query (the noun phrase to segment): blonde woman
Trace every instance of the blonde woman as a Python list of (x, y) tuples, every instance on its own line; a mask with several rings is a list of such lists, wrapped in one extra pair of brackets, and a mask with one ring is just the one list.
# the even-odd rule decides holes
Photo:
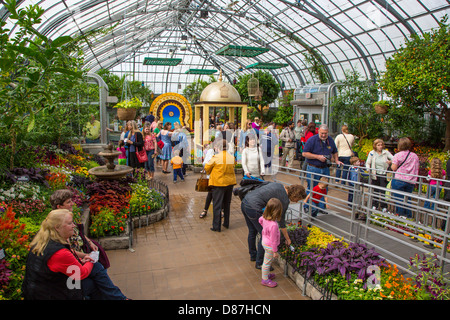
[(23, 295), (26, 300), (65, 300), (82, 299), (88, 297), (92, 299), (100, 299), (123, 300), (127, 299), (122, 293), (119, 288), (114, 285), (101, 264), (97, 262), (89, 255), (80, 258), (71, 250), (68, 239), (74, 235), (74, 226), (72, 214), (68, 209), (59, 209), (51, 211), (42, 223), (38, 232), (30, 245), (30, 250), (27, 260), (25, 276), (22, 287)]
[(339, 179), (341, 178), (341, 172), (342, 176), (341, 184), (345, 185), (348, 176), (348, 172), (350, 165), (350, 159), (353, 155), (352, 147), (356, 138), (353, 135), (349, 133), (348, 126), (345, 125), (341, 127), (342, 133), (336, 136), (335, 141), (336, 146), (338, 150), (338, 160), (344, 164), (342, 166), (338, 166), (336, 170), (336, 178)]
[[(389, 151), (385, 149), (385, 145), (383, 139), (375, 139), (373, 143), (373, 150), (369, 152), (368, 157), (366, 161), (366, 166), (369, 171), (371, 175), (371, 180), (373, 185), (378, 186), (385, 188), (388, 182), (387, 181), (386, 172), (391, 164), (392, 163), (393, 155)], [(374, 197), (372, 204), (375, 210), (379, 206), (384, 212), (387, 208), (387, 203), (378, 201), (379, 197)], [(380, 194), (382, 193), (380, 189), (377, 188), (373, 190)]]

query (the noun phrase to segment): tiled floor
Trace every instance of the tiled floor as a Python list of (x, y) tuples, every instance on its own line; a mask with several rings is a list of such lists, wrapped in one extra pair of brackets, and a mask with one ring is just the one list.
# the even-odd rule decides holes
[(309, 300), (291, 280), (283, 276), (283, 271), (275, 264), (276, 281), (279, 285), (275, 288), (268, 288), (261, 285), (261, 271), (255, 268), (255, 263), (250, 261), (247, 243), (247, 227), (241, 212), (239, 198), (233, 196), (229, 229), (223, 228), (220, 233), (210, 231), (212, 215), (212, 205), (206, 218), (200, 220), (199, 216), (204, 205), (206, 194), (193, 191), (195, 182), (199, 175), (189, 171), (185, 182), (172, 183), (172, 174), (165, 175), (159, 172), (155, 173), (155, 178), (163, 180), (170, 188), (170, 212), (168, 218), (147, 227), (142, 227), (134, 231), (134, 252), (127, 250), (111, 250), (107, 252), (111, 263), (108, 273), (116, 285), (130, 298), (136, 300), (250, 300)]

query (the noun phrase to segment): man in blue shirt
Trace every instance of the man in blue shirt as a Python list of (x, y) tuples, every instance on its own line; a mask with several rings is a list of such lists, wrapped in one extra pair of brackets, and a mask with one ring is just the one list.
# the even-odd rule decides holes
[[(342, 162), (338, 160), (338, 151), (333, 139), (327, 135), (329, 131), (327, 125), (323, 124), (319, 126), (318, 134), (309, 138), (304, 147), (302, 155), (306, 158), (307, 166), (307, 192), (308, 192), (317, 185), (322, 175), (330, 176), (330, 168), (332, 161), (338, 165), (342, 164)], [(311, 176), (313, 176), (313, 183), (312, 187), (310, 186), (311, 180)]]

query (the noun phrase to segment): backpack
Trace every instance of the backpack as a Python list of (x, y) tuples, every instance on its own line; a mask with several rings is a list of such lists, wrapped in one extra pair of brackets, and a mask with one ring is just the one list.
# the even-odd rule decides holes
[(233, 193), (235, 196), (239, 196), (240, 200), (242, 201), (247, 193), (256, 189), (264, 185), (266, 185), (270, 182), (259, 179), (253, 177), (249, 178), (245, 176), (244, 177), (240, 182), (240, 187), (237, 187), (233, 189)]

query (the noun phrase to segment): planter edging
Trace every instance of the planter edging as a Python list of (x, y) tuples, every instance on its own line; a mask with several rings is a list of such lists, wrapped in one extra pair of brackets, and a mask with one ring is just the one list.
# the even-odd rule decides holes
[[(302, 294), (314, 300), (321, 300), (324, 294), (319, 291), (316, 287), (307, 281), (305, 282), (305, 278), (298, 272), (293, 270), (293, 267), (283, 258), (279, 257), (278, 262), (279, 266), (284, 270), (284, 276), (291, 278), (300, 290), (302, 290)], [(331, 294), (331, 300), (339, 300), (335, 294)]]

